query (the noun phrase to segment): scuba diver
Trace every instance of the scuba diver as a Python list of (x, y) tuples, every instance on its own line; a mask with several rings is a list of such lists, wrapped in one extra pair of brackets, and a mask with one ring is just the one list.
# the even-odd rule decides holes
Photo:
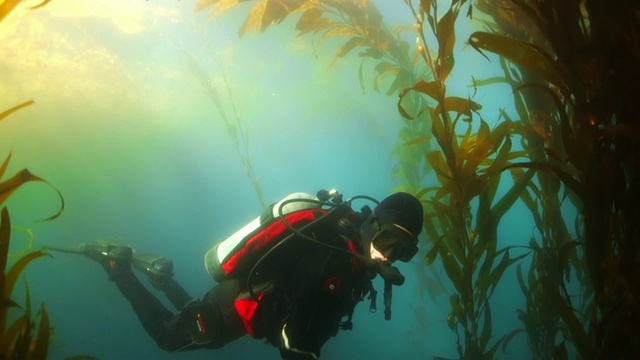
[[(321, 347), (341, 329), (351, 330), (354, 307), (368, 296), (371, 301), (370, 310), (375, 313), (377, 292), (371, 284), (376, 275), (381, 275), (385, 282), (384, 297), (385, 319), (391, 318), (391, 290), (393, 285), (403, 285), (404, 277), (391, 265), (394, 261), (409, 262), (418, 251), (418, 237), (423, 227), (423, 207), (417, 198), (405, 192), (392, 194), (380, 202), (367, 196), (356, 196), (343, 202), (339, 192), (320, 190), (316, 196), (303, 193), (295, 193), (272, 205), (263, 214), (228, 238), (220, 242), (205, 255), (205, 267), (217, 284), (200, 299), (191, 297), (173, 278), (173, 263), (164, 257), (134, 252), (130, 246), (95, 243), (82, 243), (77, 250), (52, 249), (66, 252), (81, 253), (101, 264), (109, 276), (130, 303), (146, 331), (160, 348), (169, 351), (182, 351), (203, 348), (218, 348), (247, 334), (256, 339), (263, 339), (278, 348), (283, 359), (319, 359)], [(153, 287), (166, 295), (178, 313), (171, 312), (138, 280), (132, 269), (138, 270), (145, 274)], [(358, 212), (351, 209), (351, 202), (358, 199), (366, 199), (377, 204), (373, 210), (366, 205)]]

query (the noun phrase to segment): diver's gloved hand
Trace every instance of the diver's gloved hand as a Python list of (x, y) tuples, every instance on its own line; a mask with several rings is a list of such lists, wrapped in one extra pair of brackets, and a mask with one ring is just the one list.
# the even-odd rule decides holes
[(79, 245), (78, 251), (101, 264), (109, 276), (109, 280), (113, 280), (115, 276), (127, 271), (131, 271), (131, 265), (133, 258), (133, 249), (129, 246), (95, 242), (93, 243), (83, 243)]

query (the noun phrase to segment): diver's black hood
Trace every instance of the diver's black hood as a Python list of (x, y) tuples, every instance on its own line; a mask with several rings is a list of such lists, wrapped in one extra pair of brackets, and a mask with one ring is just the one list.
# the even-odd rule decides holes
[(419, 200), (412, 195), (404, 192), (398, 192), (387, 197), (375, 208), (374, 213), (379, 225), (388, 224), (397, 224), (409, 231), (417, 238), (422, 230), (424, 214), (422, 205)]

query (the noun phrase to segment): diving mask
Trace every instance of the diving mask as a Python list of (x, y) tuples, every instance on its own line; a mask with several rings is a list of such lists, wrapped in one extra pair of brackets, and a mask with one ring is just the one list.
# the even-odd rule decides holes
[(398, 260), (404, 262), (408, 262), (415, 256), (418, 251), (417, 243), (418, 239), (406, 229), (399, 225), (395, 224), (385, 224), (379, 225), (376, 220), (376, 225), (377, 231), (373, 236), (371, 242), (371, 250), (372, 258), (381, 258), (392, 262)]

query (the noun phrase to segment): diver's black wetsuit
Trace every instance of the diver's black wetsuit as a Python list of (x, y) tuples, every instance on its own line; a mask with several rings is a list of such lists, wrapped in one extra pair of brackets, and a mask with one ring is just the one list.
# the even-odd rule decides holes
[[(320, 349), (329, 338), (335, 336), (340, 328), (351, 329), (350, 319), (355, 306), (370, 291), (372, 275), (355, 257), (348, 254), (331, 250), (301, 239), (293, 239), (267, 261), (268, 265), (258, 270), (254, 284), (269, 284), (264, 291), (257, 292), (261, 300), (252, 314), (244, 319), (239, 315), (237, 301), (247, 300), (252, 301), (244, 281), (228, 280), (219, 283), (200, 300), (192, 299), (174, 279), (161, 288), (179, 312), (175, 315), (167, 309), (143, 286), (130, 269), (114, 274), (112, 278), (133, 307), (148, 334), (154, 339), (160, 348), (169, 351), (191, 350), (198, 348), (218, 348), (248, 333), (255, 338), (264, 338), (279, 348), (284, 359), (313, 359), (319, 357)], [(358, 233), (359, 224), (349, 223), (345, 225), (344, 221), (340, 224), (330, 224), (314, 234), (316, 240), (359, 254), (363, 253)]]

